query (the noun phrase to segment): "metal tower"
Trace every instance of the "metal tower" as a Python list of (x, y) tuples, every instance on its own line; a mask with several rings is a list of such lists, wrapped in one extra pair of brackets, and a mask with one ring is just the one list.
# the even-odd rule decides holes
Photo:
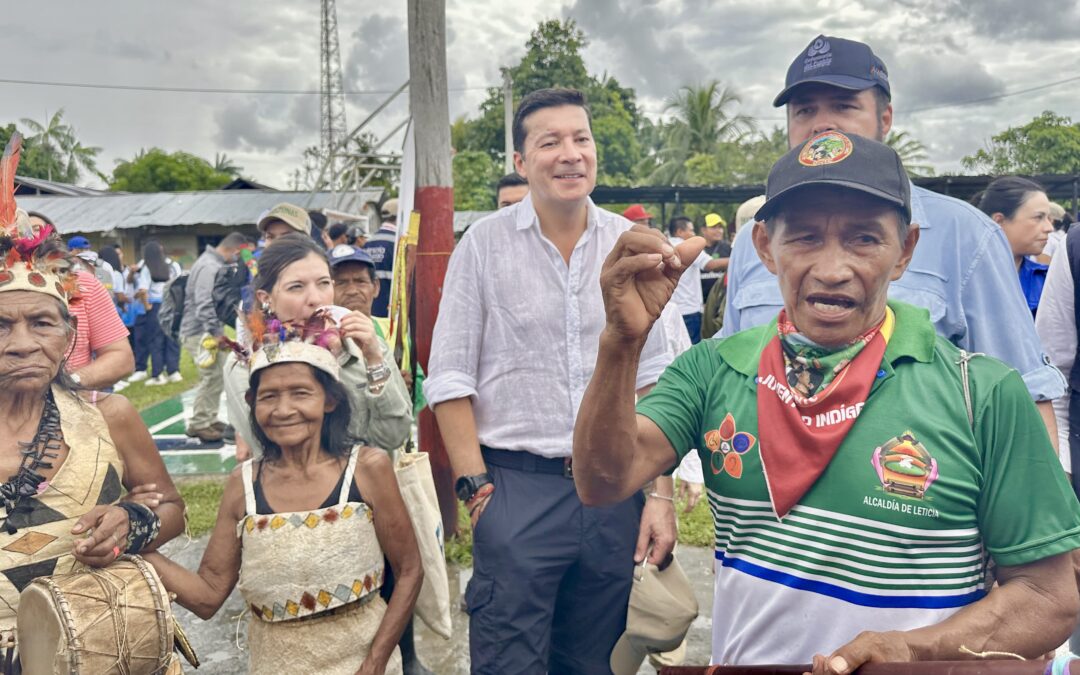
[(335, 155), (345, 148), (339, 148), (335, 153), (335, 146), (343, 141), (347, 135), (344, 97), (335, 0), (321, 0), (321, 83), (320, 87), (321, 123), (320, 151), (324, 158), (329, 160), (330, 182), (333, 187), (337, 183), (338, 165)]

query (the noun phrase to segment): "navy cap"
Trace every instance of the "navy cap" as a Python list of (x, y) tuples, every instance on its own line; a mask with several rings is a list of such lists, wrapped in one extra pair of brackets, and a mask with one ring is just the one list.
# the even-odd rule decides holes
[(767, 183), (767, 201), (756, 213), (755, 220), (763, 221), (775, 215), (793, 192), (811, 185), (831, 185), (858, 191), (890, 203), (899, 208), (910, 223), (911, 213), (910, 182), (899, 155), (891, 148), (880, 142), (856, 135), (847, 135), (838, 131), (827, 131), (813, 137), (802, 146), (792, 149), (777, 161), (771, 169)]
[(67, 247), (69, 250), (74, 249), (89, 249), (91, 245), (88, 239), (82, 236), (74, 236), (68, 240)]
[(368, 265), (374, 267), (375, 265), (373, 260), (367, 252), (360, 248), (345, 244), (339, 244), (329, 251), (329, 260), (332, 268), (347, 262), (356, 262)]
[(784, 88), (773, 101), (774, 108), (787, 104), (794, 88), (805, 83), (822, 83), (850, 90), (861, 91), (874, 86), (880, 86), (891, 100), (891, 92), (887, 69), (883, 61), (875, 55), (869, 46), (863, 43), (846, 39), (819, 35), (797, 56), (788, 69)]

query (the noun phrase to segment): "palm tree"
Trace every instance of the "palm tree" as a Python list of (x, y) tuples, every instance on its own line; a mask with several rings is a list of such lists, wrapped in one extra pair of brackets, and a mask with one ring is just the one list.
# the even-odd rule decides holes
[(95, 175), (103, 181), (107, 181), (107, 176), (97, 168), (96, 160), (103, 148), (96, 146), (84, 146), (77, 140), (73, 138), (73, 142), (66, 147), (65, 151), (67, 155), (66, 172), (68, 176), (78, 177), (80, 168)]
[(53, 180), (53, 173), (54, 167), (58, 174), (67, 172), (63, 162), (64, 149), (74, 143), (74, 137), (72, 128), (63, 122), (63, 108), (55, 113), (43, 124), (28, 118), (24, 118), (20, 121), (31, 130), (32, 135), (27, 138), (28, 143), (36, 144), (46, 156), (47, 180)]
[(215, 153), (215, 160), (213, 166), (214, 170), (218, 172), (227, 174), (234, 177), (240, 177), (243, 169), (224, 153)]
[(103, 148), (92, 146), (83, 146), (76, 136), (75, 129), (63, 121), (64, 110), (61, 108), (42, 124), (26, 117), (21, 120), (34, 134), (26, 140), (44, 154), (47, 180), (53, 180), (55, 169), (57, 179), (67, 182), (74, 182), (79, 178), (80, 170), (85, 170), (104, 180), (105, 176), (97, 169), (96, 160)]
[(918, 140), (911, 136), (905, 131), (900, 132), (890, 131), (883, 142), (894, 150), (900, 157), (910, 177), (931, 176), (935, 175), (933, 167), (926, 163), (927, 155), (925, 146)]
[(666, 127), (664, 146), (657, 154), (661, 165), (649, 176), (650, 180), (667, 184), (677, 184), (685, 179), (685, 161), (696, 154), (716, 154), (724, 142), (740, 140), (743, 136), (755, 130), (756, 126), (752, 118), (741, 114), (733, 114), (732, 109), (741, 102), (737, 93), (715, 79), (701, 86), (683, 86), (667, 103), (664, 113), (671, 113), (673, 118)]

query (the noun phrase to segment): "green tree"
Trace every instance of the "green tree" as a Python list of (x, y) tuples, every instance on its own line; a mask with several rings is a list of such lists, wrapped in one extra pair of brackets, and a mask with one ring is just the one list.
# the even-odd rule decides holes
[(885, 144), (892, 148), (900, 157), (909, 176), (918, 177), (933, 176), (935, 172), (932, 166), (926, 163), (927, 155), (925, 146), (918, 140), (911, 136), (905, 131), (899, 132), (891, 130), (884, 140)]
[(243, 168), (239, 166), (230, 158), (224, 153), (215, 153), (215, 157), (213, 165), (214, 170), (221, 173), (227, 174), (235, 178), (239, 178), (243, 172)]
[[(655, 167), (647, 178), (650, 182), (670, 185), (685, 184), (688, 179), (687, 162), (696, 155), (718, 155), (725, 143), (738, 142), (757, 127), (753, 120), (747, 116), (732, 111), (740, 102), (739, 95), (714, 79), (702, 86), (684, 86), (666, 103), (665, 112), (672, 114), (672, 118), (665, 128), (662, 147), (657, 154)], [(717, 169), (722, 168), (719, 158), (715, 165)]]
[(105, 176), (97, 169), (96, 160), (102, 149), (94, 146), (84, 146), (78, 139), (74, 128), (63, 120), (64, 110), (60, 109), (43, 123), (27, 118), (20, 120), (30, 131), (26, 136), (19, 173), (23, 175), (70, 183), (76, 182), (84, 170), (104, 180)]
[[(519, 63), (509, 69), (513, 84), (515, 107), (526, 94), (539, 89), (553, 87), (569, 87), (584, 91), (590, 106), (594, 136), (598, 147), (598, 179), (605, 184), (629, 184), (633, 168), (640, 160), (640, 147), (637, 130), (642, 121), (633, 89), (623, 88), (616, 79), (606, 74), (596, 77), (587, 72), (581, 53), (587, 43), (587, 38), (572, 19), (561, 21), (553, 19), (541, 22), (527, 41), (525, 54)], [(489, 89), (487, 98), (481, 103), (478, 118), (455, 120), (451, 128), (452, 145), (457, 151), (485, 151), (501, 165), (504, 157), (504, 106), (502, 87)]]
[(488, 153), (477, 151), (463, 151), (455, 154), (452, 161), (454, 188), (454, 206), (455, 210), (480, 211), (492, 210), (495, 206), (495, 193), (494, 186), (499, 176), (499, 167)]
[(960, 160), (965, 169), (993, 175), (1020, 174), (1032, 175), (1057, 173), (1066, 174), (1080, 173), (1080, 123), (1073, 123), (1069, 117), (1058, 115), (1051, 111), (1045, 111), (1027, 124), (1019, 127), (1011, 127), (992, 137), (986, 147)]
[(109, 183), (110, 190), (133, 192), (158, 192), (211, 190), (220, 188), (231, 181), (233, 177), (229, 174), (217, 171), (211, 163), (192, 154), (180, 151), (169, 153), (159, 148), (141, 150), (132, 160), (119, 160)]

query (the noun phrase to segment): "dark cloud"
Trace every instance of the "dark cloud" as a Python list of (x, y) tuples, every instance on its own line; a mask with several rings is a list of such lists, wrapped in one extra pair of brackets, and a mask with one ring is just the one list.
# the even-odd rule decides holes
[(253, 99), (231, 102), (215, 114), (215, 119), (218, 126), (216, 137), (217, 143), (227, 150), (261, 151), (285, 149), (298, 139), (295, 129), (285, 119), (275, 119), (268, 115), (268, 110)]
[(1074, 0), (981, 0), (977, 4), (966, 0), (923, 0), (920, 7), (931, 14), (940, 13), (950, 22), (969, 25), (977, 35), (1010, 42), (1026, 38), (1035, 38), (1043, 40), (1076, 40), (1072, 30), (1080, 21), (1080, 8)]
[(616, 76), (624, 85), (631, 81), (635, 88), (646, 95), (663, 96), (670, 93), (672, 82), (687, 83), (700, 81), (705, 69), (697, 54), (688, 48), (675, 22), (679, 17), (666, 11), (656, 3), (641, 3), (634, 0), (579, 0), (565, 11), (567, 17), (573, 18), (592, 41), (601, 45), (615, 57), (606, 72)]
[(894, 55), (883, 55), (889, 65), (897, 109), (908, 110), (931, 106), (960, 103), (1000, 95), (1006, 91), (1005, 81), (989, 73), (985, 64), (971, 57), (962, 57), (921, 49), (909, 49)]
[(408, 78), (408, 47), (405, 21), (403, 17), (380, 14), (373, 14), (364, 18), (356, 29), (349, 34), (348, 49), (342, 49), (343, 72), (346, 89), (363, 90), (394, 90)]

